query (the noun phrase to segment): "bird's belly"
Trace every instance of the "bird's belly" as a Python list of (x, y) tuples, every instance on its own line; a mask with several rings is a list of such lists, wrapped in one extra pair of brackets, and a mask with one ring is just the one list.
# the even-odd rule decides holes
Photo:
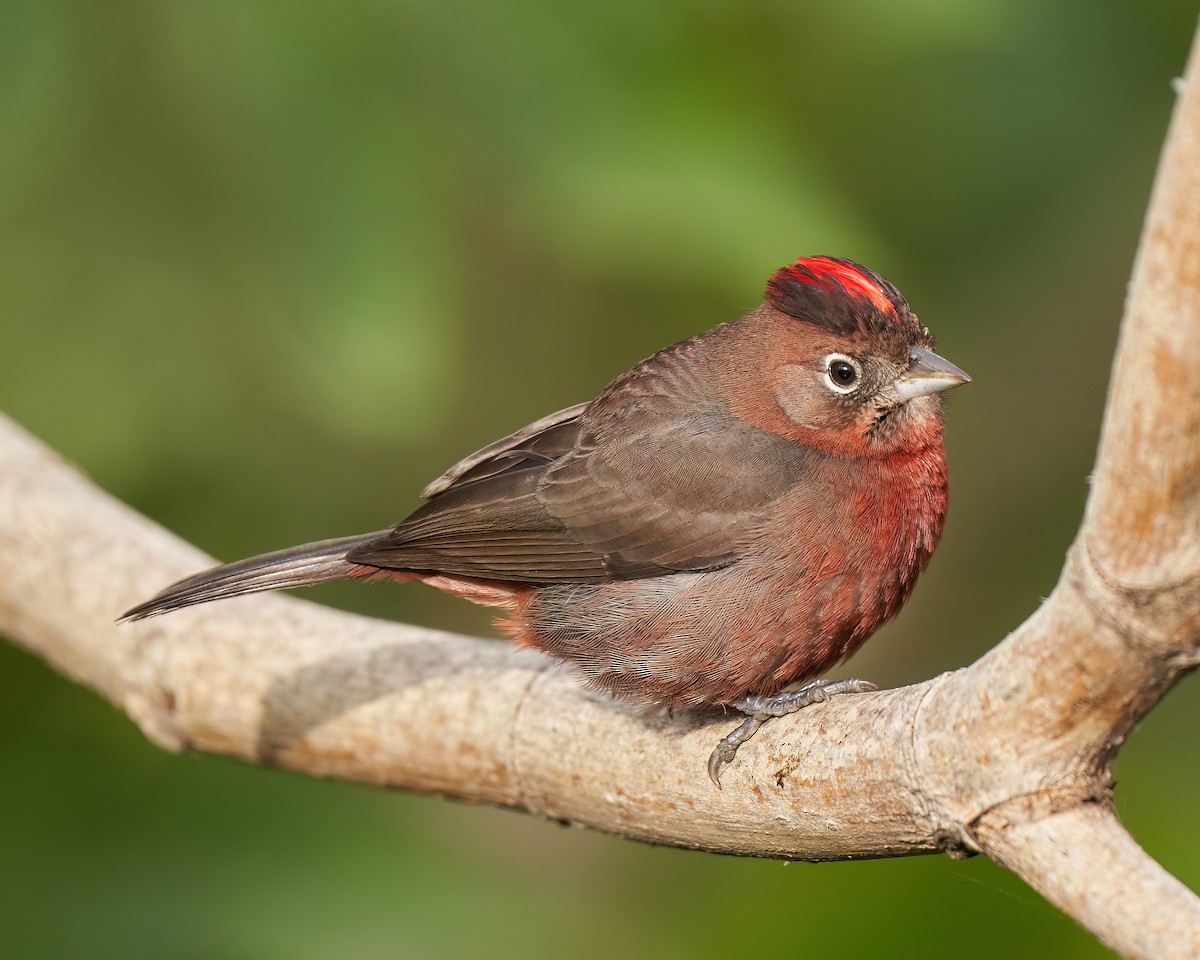
[(811, 570), (803, 567), (741, 561), (718, 571), (678, 574), (600, 584), (551, 586), (535, 589), (509, 626), (518, 640), (574, 664), (590, 684), (625, 700), (665, 705), (732, 704), (750, 692), (770, 694), (791, 683), (813, 677), (851, 654), (892, 611), (885, 595), (852, 570)]

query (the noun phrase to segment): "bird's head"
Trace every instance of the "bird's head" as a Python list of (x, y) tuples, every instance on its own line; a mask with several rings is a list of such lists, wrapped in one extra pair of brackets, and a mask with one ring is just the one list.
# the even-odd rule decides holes
[(933, 338), (892, 283), (859, 264), (839, 258), (818, 256), (800, 259), (774, 273), (767, 284), (765, 306), (756, 314), (770, 329), (771, 354), (756, 376), (767, 394), (757, 412), (746, 411), (751, 420), (812, 445), (844, 453), (883, 456), (940, 441), (942, 424), (940, 392), (971, 380), (966, 373), (934, 352)]

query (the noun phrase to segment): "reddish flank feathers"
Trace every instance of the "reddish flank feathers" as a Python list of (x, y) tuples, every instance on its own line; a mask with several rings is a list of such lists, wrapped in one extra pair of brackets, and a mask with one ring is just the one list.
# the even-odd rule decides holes
[(764, 304), (746, 316), (662, 350), (617, 378), (597, 399), (550, 415), (466, 458), (425, 488), (426, 503), (393, 529), (311, 544), (237, 562), (181, 581), (124, 615), (134, 620), (213, 599), (344, 578), (413, 580), (506, 611), (505, 633), (574, 666), (588, 685), (628, 701), (659, 707), (734, 706), (749, 718), (717, 747), (708, 763), (712, 779), (763, 721), (839, 693), (873, 689), (865, 682), (811, 683), (793, 693), (784, 688), (812, 678), (845, 658), (904, 604), (940, 537), (948, 492), (939, 393), (970, 378), (933, 352), (933, 341), (894, 286), (862, 265), (828, 256), (799, 259), (770, 277)]

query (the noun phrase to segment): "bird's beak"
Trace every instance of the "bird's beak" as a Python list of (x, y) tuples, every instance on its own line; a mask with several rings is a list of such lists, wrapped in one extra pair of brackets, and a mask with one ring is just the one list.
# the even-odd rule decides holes
[(919, 346), (915, 346), (910, 349), (910, 365), (903, 375), (894, 382), (894, 388), (901, 402), (907, 401), (917, 397), (943, 391), (971, 381), (971, 377), (957, 366), (930, 350)]

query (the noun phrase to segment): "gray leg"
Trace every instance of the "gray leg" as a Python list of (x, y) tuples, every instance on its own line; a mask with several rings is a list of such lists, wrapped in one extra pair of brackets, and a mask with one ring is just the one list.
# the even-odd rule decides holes
[(819, 680), (808, 683), (797, 689), (768, 696), (750, 694), (732, 706), (747, 715), (745, 720), (735, 729), (721, 740), (710, 756), (708, 763), (708, 773), (713, 782), (720, 788), (720, 770), (727, 763), (733, 760), (739, 747), (751, 738), (768, 719), (793, 713), (812, 704), (826, 701), (830, 696), (878, 690), (875, 684), (859, 679), (850, 678), (838, 681), (830, 682)]

